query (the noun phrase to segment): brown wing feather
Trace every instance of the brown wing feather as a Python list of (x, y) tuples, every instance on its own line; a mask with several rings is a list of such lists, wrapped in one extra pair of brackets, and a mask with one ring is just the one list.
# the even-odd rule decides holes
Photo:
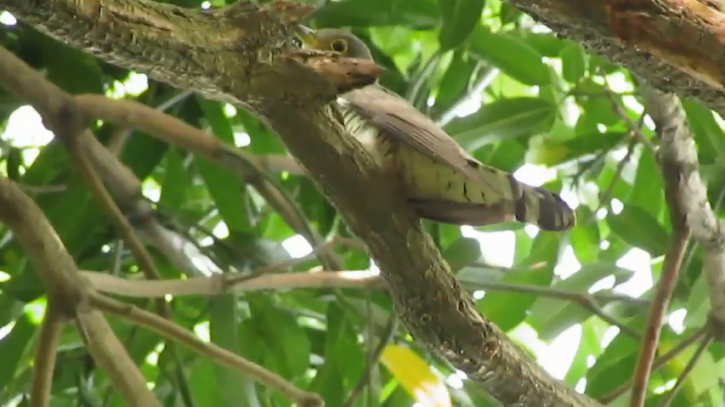
[[(342, 95), (352, 109), (393, 140), (407, 144), (423, 155), (467, 176), (471, 180), (487, 186), (489, 190), (496, 191), (498, 195), (477, 203), (460, 202), (444, 199), (409, 197), (409, 201), (421, 216), (446, 223), (484, 225), (514, 220), (536, 224), (546, 230), (563, 230), (573, 227), (576, 218), (574, 213), (558, 195), (541, 188), (529, 186), (519, 182), (511, 175), (480, 162), (465, 151), (442, 129), (403, 98), (376, 85), (371, 85)], [(502, 191), (501, 177), (505, 177), (511, 188), (506, 191)]]
[(474, 158), (464, 150), (444, 131), (435, 123), (420, 112), (406, 100), (378, 85), (372, 85), (343, 94), (343, 97), (358, 114), (364, 117), (388, 136), (396, 140), (407, 144), (426, 156), (448, 166), (452, 169), (461, 172), (473, 180), (486, 183), (478, 169), (483, 164)]

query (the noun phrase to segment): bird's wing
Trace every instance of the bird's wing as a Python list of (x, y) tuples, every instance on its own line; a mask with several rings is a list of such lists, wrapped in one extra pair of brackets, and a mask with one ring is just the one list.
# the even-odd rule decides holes
[(485, 165), (474, 158), (459, 146), (445, 131), (419, 111), (409, 102), (395, 94), (377, 85), (371, 85), (344, 94), (343, 98), (349, 102), (351, 108), (377, 128), (385, 135), (414, 148), (424, 155), (451, 168), (464, 174), (472, 180), (487, 183), (478, 168)]
[(386, 136), (410, 146), (423, 155), (464, 175), (472, 181), (480, 183), (476, 190), (494, 192), (481, 194), (485, 199), (477, 203), (469, 202), (456, 202), (440, 197), (409, 197), (409, 201), (423, 217), (448, 223), (484, 225), (516, 219), (520, 221), (536, 224), (546, 230), (564, 230), (572, 227), (575, 221), (575, 215), (565, 202), (558, 195), (539, 187), (532, 187), (518, 181), (510, 174), (482, 163), (474, 158), (464, 150), (442, 129), (405, 100), (377, 85), (372, 85), (346, 93), (342, 96), (353, 110)]

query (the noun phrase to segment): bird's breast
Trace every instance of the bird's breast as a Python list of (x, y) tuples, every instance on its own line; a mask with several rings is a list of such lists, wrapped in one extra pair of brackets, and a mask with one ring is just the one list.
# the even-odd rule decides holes
[(354, 138), (371, 154), (378, 165), (382, 166), (389, 164), (388, 160), (391, 153), (392, 146), (387, 137), (382, 136), (378, 128), (370, 124), (367, 120), (352, 109), (348, 107), (348, 103), (342, 99), (338, 99), (344, 127), (347, 134)]

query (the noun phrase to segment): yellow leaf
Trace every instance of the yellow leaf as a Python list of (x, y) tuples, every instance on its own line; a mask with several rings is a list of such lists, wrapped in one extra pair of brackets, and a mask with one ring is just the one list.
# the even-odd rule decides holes
[(424, 407), (451, 407), (451, 399), (445, 383), (434, 373), (424, 360), (409, 348), (393, 344), (389, 344), (385, 348), (381, 357), (381, 361), (385, 366), (411, 396)]

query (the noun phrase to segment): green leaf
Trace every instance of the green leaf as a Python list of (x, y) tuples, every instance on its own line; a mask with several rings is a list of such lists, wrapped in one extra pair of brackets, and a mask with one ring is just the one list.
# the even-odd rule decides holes
[(462, 268), (469, 265), (481, 257), (480, 244), (476, 239), (464, 237), (462, 237), (445, 248), (442, 253), (443, 257), (448, 263), (453, 273), (457, 273)]
[(707, 280), (706, 274), (702, 273), (696, 280), (690, 291), (690, 294), (687, 299), (686, 306), (687, 313), (683, 322), (685, 327), (693, 328), (705, 325), (710, 315), (711, 309), (709, 297), (710, 293), (710, 286)]
[[(586, 375), (587, 383), (585, 393), (595, 399), (603, 396), (613, 391), (629, 379), (634, 370), (640, 345), (639, 341), (625, 335), (620, 334), (615, 337), (589, 370)], [(642, 317), (640, 323), (644, 324), (646, 321)]]
[(665, 254), (669, 245), (669, 234), (648, 211), (634, 205), (626, 205), (620, 214), (606, 217), (607, 222), (613, 233), (617, 234), (626, 242), (632, 246), (637, 247), (648, 252), (652, 257), (658, 257)]
[(464, 52), (459, 50), (454, 53), (450, 64), (438, 86), (438, 92), (435, 98), (434, 115), (437, 116), (445, 112), (461, 99), (467, 96), (468, 90), (468, 86), (470, 82), (476, 66), (475, 62), (464, 58)]
[(264, 342), (269, 350), (269, 356), (274, 358), (279, 369), (278, 372), (286, 378), (291, 380), (304, 374), (309, 364), (310, 342), (304, 329), (302, 329), (292, 315), (269, 304), (250, 301), (250, 307), (257, 333)]
[(64, 90), (72, 94), (82, 94), (87, 93), (104, 94), (102, 76), (96, 58), (78, 49), (69, 47), (45, 37), (41, 42), (43, 46), (44, 59), (47, 63), (48, 73), (46, 77)]
[(169, 149), (166, 154), (165, 159), (165, 171), (163, 181), (161, 187), (161, 194), (159, 200), (165, 207), (172, 209), (180, 209), (185, 201), (187, 186), (190, 186), (187, 173), (185, 169), (182, 156), (174, 149)]
[(594, 325), (605, 325), (597, 320), (587, 320), (581, 324), (581, 336), (577, 350), (571, 365), (564, 379), (565, 383), (572, 387), (576, 386), (581, 378), (584, 378), (588, 369), (589, 358), (595, 358), (599, 357), (602, 351), (601, 341), (603, 332), (606, 328), (598, 330)]
[(524, 13), (519, 9), (514, 6), (511, 3), (505, 2), (501, 4), (501, 9), (499, 19), (502, 26), (519, 21), (519, 20)]
[(698, 103), (687, 100), (683, 100), (683, 106), (687, 114), (688, 123), (695, 136), (695, 140), (698, 146), (698, 152), (701, 156), (705, 155), (713, 157), (719, 164), (725, 164), (725, 133), (715, 119), (712, 110)]
[(585, 55), (579, 44), (571, 42), (560, 52), (560, 57), (562, 61), (562, 75), (566, 81), (573, 83), (577, 83), (584, 75), (586, 71), (586, 64)]
[[(328, 327), (325, 339), (324, 358), (324, 363), (318, 372), (308, 390), (321, 394), (327, 406), (340, 405), (344, 402), (345, 393), (344, 382), (348, 380), (357, 380), (364, 367), (363, 351), (357, 343), (357, 337), (350, 323), (349, 319), (337, 304), (329, 303), (327, 317)], [(355, 376), (350, 378), (351, 374)]]
[(315, 17), (319, 27), (360, 27), (406, 25), (417, 27), (431, 27), (437, 24), (440, 18), (437, 1), (433, 0), (398, 1), (392, 2), (388, 0), (348, 0), (341, 2), (329, 2)]
[(588, 222), (588, 220), (593, 218), (594, 214), (588, 207), (582, 205), (577, 208), (576, 213), (578, 221), (576, 226), (572, 230), (570, 236), (571, 244), (575, 255), (580, 263), (585, 264), (596, 261), (599, 251), (599, 245), (601, 240), (601, 236), (599, 230), (598, 222)]
[(219, 385), (217, 376), (215, 374), (215, 363), (211, 359), (201, 358), (197, 358), (189, 367), (190, 372), (189, 381), (191, 391), (194, 396), (194, 400), (198, 405), (213, 406), (219, 406), (226, 405), (224, 398), (218, 388)]
[[(244, 196), (244, 186), (240, 176), (203, 158), (195, 156), (194, 162), (210, 193), (222, 218), (230, 230), (241, 231), (249, 230), (250, 226)], [(233, 143), (233, 132), (228, 119), (224, 115), (219, 102), (209, 102), (197, 97), (198, 102), (204, 111), (207, 119), (215, 135), (222, 140), (228, 143)]]
[(14, 322), (15, 324), (10, 332), (0, 340), (0, 354), (4, 355), (3, 358), (2, 368), (0, 368), (0, 390), (13, 383), (16, 372), (20, 369), (21, 359), (25, 354), (27, 347), (32, 345), (36, 329), (36, 325), (24, 314)]
[(549, 71), (543, 61), (543, 56), (521, 39), (506, 33), (493, 33), (483, 28), (479, 27), (470, 38), (470, 49), (473, 54), (491, 64), (513, 78), (527, 85), (547, 85), (550, 81)]
[(663, 193), (664, 187), (661, 174), (654, 155), (649, 150), (643, 149), (638, 165), (633, 188), (627, 204), (636, 206), (645, 210), (654, 218), (658, 218), (664, 206), (664, 198)]
[[(240, 348), (238, 334), (236, 296), (231, 294), (216, 295), (210, 299), (209, 322), (209, 329), (211, 342), (233, 353), (237, 354)], [(214, 373), (217, 380), (215, 384), (227, 405), (238, 405), (242, 407), (255, 407), (259, 405), (253, 380), (228, 366), (214, 364)]]
[(567, 42), (560, 39), (553, 33), (545, 33), (525, 32), (523, 39), (527, 44), (543, 56), (553, 58), (559, 57), (563, 49), (567, 46)]
[[(552, 297), (540, 297), (531, 308), (528, 321), (537, 331), (541, 340), (551, 340), (573, 325), (582, 322), (592, 315), (591, 311), (585, 309), (570, 298), (563, 296), (556, 298)], [(620, 282), (626, 281), (635, 274), (630, 270), (621, 268), (609, 263), (584, 264), (581, 269), (565, 280), (559, 281), (552, 285), (552, 289), (575, 293), (587, 293), (593, 285), (605, 278), (613, 275)]]
[(566, 158), (562, 161), (589, 154), (599, 153), (598, 152), (611, 150), (621, 143), (628, 134), (625, 132), (596, 132), (594, 133), (579, 134), (576, 138), (567, 141), (562, 144), (567, 150)]
[[(554, 233), (541, 232), (535, 240), (530, 254), (522, 265), (534, 266), (539, 265), (538, 267), (525, 271), (513, 271), (505, 274), (500, 282), (512, 285), (547, 286), (551, 283), (553, 276), (553, 271), (559, 248), (559, 237)], [(487, 290), (484, 298), (477, 302), (477, 309), (485, 315), (493, 322), (505, 331), (512, 329), (525, 319), (528, 311), (537, 299), (537, 295), (503, 291)], [(540, 266), (542, 262), (548, 265)]]
[[(476, 27), (481, 17), (485, 0), (439, 0), (440, 9), (447, 11), (443, 13), (443, 25), (439, 33), (439, 40), (441, 51), (448, 51), (457, 47), (465, 41), (469, 37)], [(454, 5), (451, 11), (451, 5), (445, 3), (451, 3)]]
[(474, 114), (464, 117), (455, 119), (445, 126), (445, 130), (454, 138), (468, 151), (475, 151), (483, 146), (504, 140), (525, 136), (529, 136), (547, 131), (553, 123), (555, 116), (555, 107), (549, 101), (539, 98), (519, 97), (521, 98), (502, 99), (483, 106)]

